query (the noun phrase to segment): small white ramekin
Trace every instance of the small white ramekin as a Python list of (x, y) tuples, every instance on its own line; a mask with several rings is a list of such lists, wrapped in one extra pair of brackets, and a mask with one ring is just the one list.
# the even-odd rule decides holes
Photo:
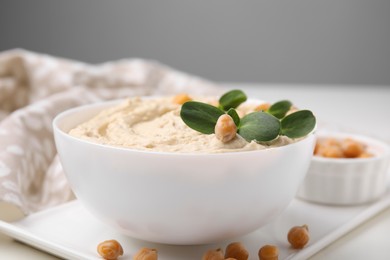
[(309, 169), (306, 176), (297, 193), (297, 197), (311, 202), (334, 205), (356, 205), (370, 202), (379, 199), (385, 192), (388, 186), (388, 177), (390, 157), (390, 149), (388, 144), (370, 137), (348, 133), (330, 132), (319, 132), (316, 137), (320, 139), (327, 138), (342, 139), (351, 138), (367, 145), (368, 152), (372, 153), (375, 156), (367, 158), (326, 158), (318, 156), (313, 156)]

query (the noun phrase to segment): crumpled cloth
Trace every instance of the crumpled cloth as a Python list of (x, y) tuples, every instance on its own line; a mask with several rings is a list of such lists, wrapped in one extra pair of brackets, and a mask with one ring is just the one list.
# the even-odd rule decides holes
[(52, 121), (57, 114), (69, 108), (93, 102), (143, 95), (172, 95), (185, 92), (190, 94), (209, 95), (221, 94), (221, 88), (217, 85), (200, 78), (178, 71), (153, 61), (138, 59), (126, 59), (95, 65), (86, 64), (81, 62), (31, 52), (24, 50), (17, 49), (0, 52), (0, 200), (10, 203), (18, 207), (26, 214), (31, 213), (66, 202), (74, 198), (73, 194), (68, 184), (57, 155), (52, 130)]

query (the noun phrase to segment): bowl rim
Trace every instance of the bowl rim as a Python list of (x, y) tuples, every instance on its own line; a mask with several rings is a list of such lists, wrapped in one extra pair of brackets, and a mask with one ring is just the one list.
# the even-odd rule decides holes
[[(63, 136), (68, 139), (86, 144), (103, 148), (106, 148), (120, 151), (135, 152), (142, 154), (145, 153), (145, 154), (186, 156), (194, 156), (198, 157), (207, 156), (219, 157), (224, 156), (242, 156), (248, 154), (254, 154), (259, 153), (259, 154), (272, 152), (273, 150), (277, 150), (290, 149), (287, 147), (293, 147), (298, 145), (311, 137), (315, 138), (317, 125), (315, 127), (311, 132), (304, 137), (300, 138), (294, 142), (286, 145), (275, 147), (269, 147), (264, 149), (244, 151), (234, 151), (214, 153), (200, 152), (174, 152), (152, 151), (131, 148), (129, 147), (123, 147), (105, 144), (101, 144), (91, 141), (84, 139), (78, 138), (71, 135), (60, 128), (59, 124), (63, 119), (72, 115), (78, 112), (83, 111), (94, 108), (101, 107), (100, 111), (105, 108), (119, 104), (129, 98), (118, 99), (112, 100), (95, 102), (90, 104), (86, 104), (74, 107), (63, 111), (56, 115), (52, 122), (53, 132)], [(142, 98), (160, 98), (165, 96), (136, 96)], [(253, 101), (258, 99), (248, 99), (249, 102)], [(265, 102), (259, 99), (258, 101)], [(314, 146), (315, 141), (313, 143), (313, 150)]]
[(371, 162), (384, 159), (390, 159), (390, 145), (384, 141), (378, 139), (371, 136), (357, 133), (346, 132), (340, 131), (333, 131), (321, 130), (316, 132), (316, 136), (317, 140), (328, 137), (332, 137), (336, 139), (349, 138), (364, 142), (366, 145), (373, 144), (378, 147), (382, 150), (381, 152), (372, 157), (360, 158), (331, 158), (313, 155), (312, 161), (319, 163), (332, 163), (336, 164), (355, 163), (362, 163)]

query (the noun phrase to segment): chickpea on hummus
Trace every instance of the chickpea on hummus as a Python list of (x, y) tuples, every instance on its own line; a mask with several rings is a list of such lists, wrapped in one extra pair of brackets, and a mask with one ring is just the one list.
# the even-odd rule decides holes
[[(160, 97), (148, 98), (135, 97), (126, 100), (114, 107), (104, 110), (94, 117), (72, 129), (69, 133), (72, 136), (100, 144), (143, 150), (165, 152), (196, 153), (216, 153), (246, 151), (266, 149), (271, 146), (273, 147), (286, 145), (295, 141), (285, 136), (280, 136), (270, 144), (264, 145), (253, 141), (249, 142), (238, 135), (230, 141), (226, 143), (222, 142), (216, 138), (215, 134), (206, 135), (198, 132), (192, 129), (185, 124), (180, 116), (181, 105), (173, 101), (175, 97)], [(254, 111), (258, 104), (250, 104), (246, 102), (237, 107), (237, 112), (244, 115)], [(209, 99), (208, 103), (214, 103), (217, 101)]]

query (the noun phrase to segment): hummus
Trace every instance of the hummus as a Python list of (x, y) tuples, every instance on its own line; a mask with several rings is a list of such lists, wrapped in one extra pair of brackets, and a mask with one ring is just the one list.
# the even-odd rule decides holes
[[(176, 104), (172, 102), (172, 97), (144, 98), (137, 97), (126, 100), (122, 103), (114, 107), (105, 110), (86, 122), (79, 125), (70, 131), (70, 135), (93, 142), (100, 144), (143, 150), (165, 152), (196, 153), (214, 153), (247, 151), (265, 149), (271, 146), (273, 147), (286, 145), (294, 141), (284, 136), (281, 136), (273, 142), (266, 145), (253, 142), (248, 142), (238, 135), (234, 139), (227, 143), (223, 143), (216, 138), (214, 134), (207, 135), (198, 132), (185, 125), (180, 116), (181, 105)], [(254, 111), (254, 106), (244, 102), (237, 110), (241, 115)]]

